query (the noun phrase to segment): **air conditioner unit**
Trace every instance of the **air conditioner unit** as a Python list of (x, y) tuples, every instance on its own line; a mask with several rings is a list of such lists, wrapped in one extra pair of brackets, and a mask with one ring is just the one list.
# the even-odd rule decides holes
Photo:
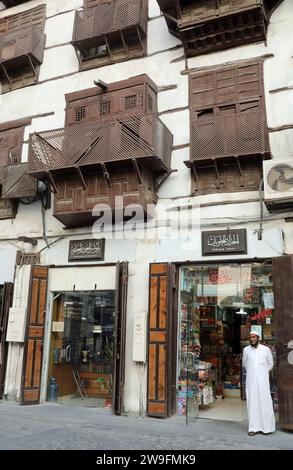
[(264, 200), (269, 210), (282, 209), (293, 210), (293, 155), (290, 159), (284, 160), (269, 160), (263, 162), (264, 184)]

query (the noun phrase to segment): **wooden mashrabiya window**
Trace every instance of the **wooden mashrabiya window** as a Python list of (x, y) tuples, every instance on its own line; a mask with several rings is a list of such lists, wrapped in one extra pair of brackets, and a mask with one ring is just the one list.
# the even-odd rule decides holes
[(266, 38), (268, 21), (273, 10), (279, 2), (278, 0), (157, 0), (160, 8), (165, 17), (170, 32), (174, 35), (182, 40), (185, 50), (187, 56), (190, 57), (233, 47), (265, 40)]
[(122, 61), (136, 57), (140, 57), (146, 54), (147, 12), (147, 0), (85, 0), (83, 9), (76, 12), (75, 17), (72, 43), (76, 50), (80, 65), (80, 69), (87, 69), (102, 66), (110, 63)]
[(38, 77), (40, 64), (42, 63), (45, 43), (45, 36), (44, 32), (46, 5), (40, 5), (37, 7), (14, 15), (8, 16), (0, 17), (0, 79), (2, 87), (2, 93), (31, 84), (37, 81)]
[(24, 126), (32, 121), (29, 119), (26, 119), (0, 124), (0, 209), (0, 219), (7, 219), (16, 217), (17, 201), (22, 198), (30, 198), (36, 196), (36, 181), (27, 175), (27, 163), (21, 163), (22, 150), (24, 135)]
[(192, 168), (195, 194), (205, 194), (215, 192), (225, 192), (251, 190), (258, 190), (261, 179), (262, 160), (270, 156), (263, 87), (263, 60), (253, 60), (230, 65), (196, 71), (190, 74), (189, 83), (190, 125), (190, 160), (185, 164)]
[(145, 74), (137, 77), (107, 85), (100, 81), (100, 86), (66, 95), (66, 113), (65, 128), (36, 133), (30, 136), (28, 165), (30, 176), (49, 181), (54, 193), (54, 215), (69, 228), (93, 223), (92, 210), (96, 204), (102, 203), (114, 209), (116, 196), (123, 196), (123, 207), (132, 204), (140, 205), (147, 214), (148, 205), (157, 202), (158, 176), (167, 177), (170, 173), (173, 136), (157, 115), (156, 86)]

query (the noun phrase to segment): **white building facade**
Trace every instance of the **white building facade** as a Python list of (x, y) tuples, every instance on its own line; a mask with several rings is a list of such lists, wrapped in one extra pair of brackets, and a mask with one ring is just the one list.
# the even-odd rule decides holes
[[(1, 286), (8, 282), (15, 284), (12, 305), (7, 322), (6, 361), (2, 395), (23, 403), (46, 402), (51, 375), (56, 378), (60, 396), (75, 395), (77, 384), (87, 383), (81, 393), (96, 398), (100, 406), (112, 406), (115, 412), (169, 416), (178, 410), (178, 368), (180, 291), (179, 284), (186, 266), (247, 266), (254, 263), (271, 263), (274, 258), (290, 259), (293, 249), (293, 189), (276, 189), (272, 197), (266, 178), (272, 163), (291, 166), (291, 170), (285, 170), (285, 180), (292, 179), (293, 165), (293, 7), (292, 1), (269, 2), (265, 40), (254, 30), (255, 39), (238, 43), (231, 35), (230, 44), (206, 51), (208, 41), (195, 53), (189, 52), (195, 43), (186, 39), (184, 27), (177, 26), (177, 37), (167, 25), (169, 2), (131, 2), (147, 9), (145, 34), (136, 31), (121, 33), (122, 52), (108, 33), (103, 32), (98, 51), (92, 56), (86, 39), (73, 39), (77, 11), (93, 11), (106, 2), (75, 0), (32, 0), (23, 2), (3, 2), (6, 7), (0, 10), (0, 35), (14, 34), (12, 18), (36, 9), (32, 27), (42, 29), (43, 57), (25, 52), (25, 71), (19, 75), (15, 68), (24, 66), (23, 56), (15, 66), (13, 53), (1, 45), (0, 143), (12, 129), (18, 129), (18, 140), (10, 144), (9, 159), (16, 147), (20, 156), (16, 163), (28, 163), (23, 178), (30, 175), (29, 191), (10, 198), (5, 196), (5, 172), (2, 181), (5, 203), (13, 201), (15, 214), (0, 219)], [(155, 213), (148, 223), (139, 223), (135, 235), (124, 224), (105, 225), (104, 232), (87, 217), (84, 223), (68, 221), (62, 208), (57, 215), (55, 202), (60, 196), (61, 166), (52, 169), (46, 162), (38, 173), (35, 162), (66, 154), (45, 132), (69, 128), (67, 145), (73, 142), (76, 126), (93, 125), (95, 118), (87, 118), (87, 104), (95, 89), (100, 94), (137, 86), (149, 86), (156, 95), (156, 118), (165, 125), (168, 141), (159, 160), (163, 162), (170, 145), (170, 164), (155, 173)], [(217, 158), (217, 145), (209, 141), (200, 156), (199, 147), (212, 137), (222, 142), (211, 121), (218, 112), (231, 139), (241, 138), (241, 123), (225, 118), (253, 106), (266, 121), (263, 148), (249, 151), (247, 161), (236, 148), (233, 159)], [(223, 232), (237, 236), (245, 231), (245, 246), (238, 250), (230, 246), (217, 251), (211, 242), (204, 253), (204, 234), (221, 237)], [(151, 202), (150, 188), (144, 180), (154, 167), (135, 167), (137, 147), (132, 156), (130, 147), (126, 171), (136, 171), (147, 203)], [(184, 226), (179, 236), (174, 227), (171, 236), (166, 235), (167, 218), (175, 219), (179, 212)], [(220, 81), (227, 79), (220, 93), (238, 97), (215, 102), (212, 97)], [(110, 163), (102, 171), (110, 176), (109, 191), (116, 191), (115, 169)], [(112, 351), (107, 356), (99, 354), (111, 336), (106, 333), (99, 339), (108, 326), (114, 340)], [(176, 280), (171, 287), (173, 321), (169, 321), (168, 282), (172, 282), (172, 266)], [(84, 316), (87, 307), (88, 327), (74, 327), (78, 315)], [(89, 158), (95, 151), (92, 138), (80, 158)], [(245, 119), (253, 134), (258, 124), (253, 124), (255, 117), (246, 113)], [(198, 125), (209, 125), (201, 141), (196, 139)], [(87, 177), (95, 167), (83, 167), (81, 176), (87, 188)], [(152, 287), (160, 298), (167, 296), (159, 308), (152, 296)], [(109, 369), (98, 368), (102, 357), (113, 362)], [(159, 326), (152, 323), (151, 308), (158, 309)], [(95, 130), (87, 126), (73, 145), (79, 146), (79, 139)], [(126, 121), (118, 121), (127, 135), (131, 132)], [(256, 82), (262, 83), (252, 99), (250, 92)], [(41, 193), (40, 179), (47, 183), (47, 194)], [(76, 109), (75, 122), (70, 122), (70, 109)], [(231, 69), (237, 80), (237, 92), (233, 88)], [(242, 82), (243, 70), (253, 78)], [(13, 31), (3, 29), (7, 19)], [(157, 275), (161, 276), (160, 287), (154, 284)], [(127, 110), (127, 119), (132, 119), (131, 106)], [(11, 195), (15, 187), (11, 184), (6, 193)], [(104, 146), (97, 138), (99, 153)], [(191, 231), (186, 224), (188, 219), (193, 223)], [(39, 136), (45, 147), (35, 143)], [(211, 152), (211, 158), (203, 157), (204, 152)], [(64, 207), (68, 193), (60, 203)], [(73, 216), (78, 221), (79, 208)], [(17, 187), (22, 177), (13, 182)], [(6, 146), (3, 150), (3, 160), (7, 152)], [(243, 106), (245, 92), (248, 98)]]

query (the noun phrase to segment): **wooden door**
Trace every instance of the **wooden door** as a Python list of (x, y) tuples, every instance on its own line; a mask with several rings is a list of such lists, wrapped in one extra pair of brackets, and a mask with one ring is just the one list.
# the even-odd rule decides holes
[(147, 395), (147, 413), (149, 416), (162, 417), (168, 417), (174, 410), (173, 390), (174, 366), (174, 347), (172, 347), (172, 299), (171, 276), (171, 266), (166, 263), (155, 263), (150, 265), (149, 306), (148, 331), (148, 372)]
[(6, 341), (6, 337), (7, 327), (8, 321), (9, 309), (12, 305), (13, 299), (13, 283), (5, 283), (3, 287), (2, 297), (2, 301), (0, 307), (0, 399), (3, 397), (4, 389), (7, 356), (8, 350), (8, 344)]
[(293, 365), (289, 364), (288, 359), (289, 348), (287, 347), (289, 342), (293, 340), (293, 255), (273, 258), (273, 279), (275, 303), (276, 332), (277, 338), (277, 379), (278, 389), (279, 411), (279, 426), (288, 430), (293, 430)]
[(26, 338), (24, 352), (22, 378), (21, 405), (31, 404), (38, 404), (40, 400), (41, 374), (42, 370), (43, 344), (44, 335), (45, 315), (47, 287), (48, 268), (44, 266), (33, 266), (31, 276), (30, 292), (28, 306), (27, 323)]
[(115, 330), (114, 334), (115, 336), (114, 370), (112, 410), (115, 414), (119, 415), (123, 412), (124, 404), (125, 365), (125, 354), (126, 332), (127, 293), (128, 283), (128, 262), (117, 263), (116, 278), (116, 287)]

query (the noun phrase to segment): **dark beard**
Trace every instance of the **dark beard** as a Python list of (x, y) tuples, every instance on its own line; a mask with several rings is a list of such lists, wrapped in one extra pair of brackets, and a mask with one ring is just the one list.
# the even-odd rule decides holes
[(257, 348), (259, 343), (259, 339), (255, 344), (250, 343), (251, 346), (255, 348)]

